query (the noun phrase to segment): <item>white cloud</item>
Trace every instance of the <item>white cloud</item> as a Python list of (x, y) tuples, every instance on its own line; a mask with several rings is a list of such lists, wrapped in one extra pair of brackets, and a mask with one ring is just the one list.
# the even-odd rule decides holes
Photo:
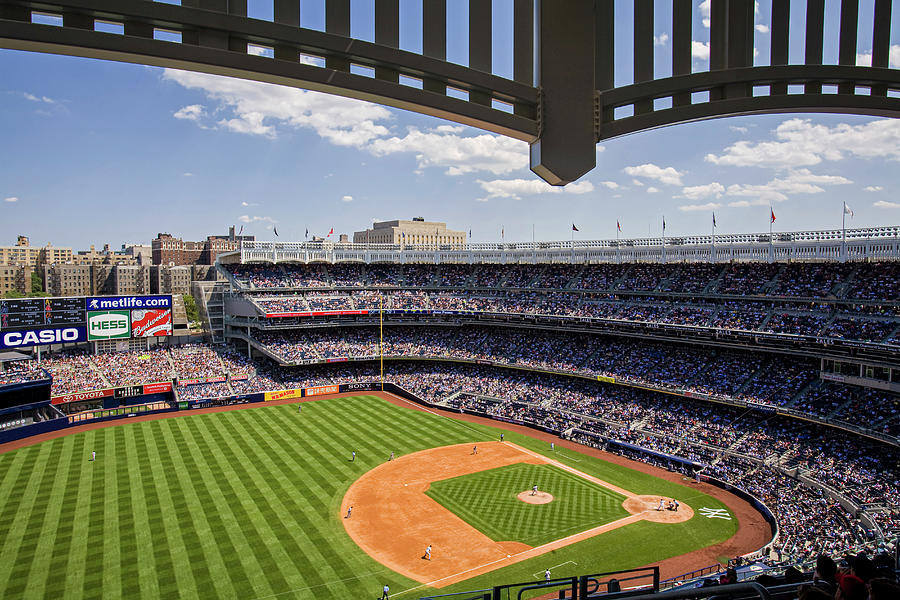
[[(891, 45), (889, 52), (889, 66), (892, 68), (900, 68), (900, 45)], [(870, 51), (863, 53), (857, 53), (856, 58), (856, 66), (872, 66), (872, 52)]]
[(691, 45), (691, 49), (692, 57), (701, 60), (709, 60), (710, 46), (708, 42), (700, 42), (692, 39)]
[(648, 193), (658, 193), (660, 190), (657, 188), (653, 186), (651, 186), (646, 189), (647, 194)]
[(476, 181), (486, 193), (487, 191), (487, 196), (478, 200), (485, 202), (495, 198), (507, 198), (518, 200), (524, 195), (555, 194), (561, 193), (580, 194), (589, 193), (595, 189), (590, 181), (583, 181), (571, 183), (565, 186), (553, 186), (541, 180), (535, 179), (513, 179), (509, 180)]
[(311, 129), (333, 144), (343, 146), (361, 146), (378, 137), (387, 135), (389, 131), (381, 122), (391, 120), (391, 113), (387, 108), (361, 101), (287, 87), (207, 74), (165, 69), (162, 77), (189, 89), (202, 90), (209, 99), (220, 105), (216, 112), (225, 111), (230, 114), (216, 123), (219, 127), (246, 134), (276, 137), (283, 129)]
[(19, 198), (17, 197), (8, 197), (4, 198), (4, 201), (8, 203), (14, 203), (19, 201)]
[(838, 124), (833, 127), (814, 123), (807, 119), (794, 118), (783, 122), (774, 130), (775, 140), (759, 142), (740, 141), (728, 147), (722, 155), (707, 154), (705, 160), (714, 164), (729, 166), (751, 166), (784, 169), (815, 165), (825, 161), (837, 161), (851, 156), (857, 158), (884, 158), (900, 162), (900, 121), (893, 119), (874, 120), (860, 125)]
[(763, 198), (758, 198), (755, 200), (736, 200), (733, 202), (729, 202), (728, 205), (732, 208), (746, 208), (750, 206), (769, 206), (769, 201)]
[(613, 181), (603, 181), (598, 184), (609, 189), (617, 189), (620, 187), (619, 184)]
[(185, 177), (192, 177), (193, 175), (193, 173), (191, 172), (184, 172), (183, 175)]
[(241, 204), (241, 206), (246, 207), (254, 206), (258, 206), (258, 203), (249, 203), (246, 201), (242, 201)]
[(730, 125), (729, 128), (731, 130), (740, 133), (746, 133), (750, 130), (747, 127)]
[(206, 117), (206, 112), (205, 107), (199, 104), (194, 104), (183, 107), (174, 113), (173, 115), (176, 119), (187, 120), (198, 122), (202, 119)]
[(710, 27), (711, 5), (711, 0), (703, 0), (699, 5), (699, 11), (701, 15), (702, 19), (702, 23), (704, 27), (708, 28)]
[(895, 209), (900, 208), (900, 203), (881, 200), (874, 203), (873, 204), (874, 207), (888, 209)]
[(353, 199), (353, 197), (349, 195), (345, 195), (340, 199), (344, 202), (351, 202)]
[(485, 170), (497, 176), (528, 167), (528, 145), (524, 142), (493, 134), (482, 134), (471, 136), (461, 136), (455, 128), (450, 130), (444, 126), (424, 131), (411, 126), (405, 135), (373, 140), (366, 149), (376, 156), (381, 156), (407, 152), (415, 154), (418, 169), (433, 167), (446, 168), (447, 175), (458, 175)]
[(258, 56), (262, 56), (271, 58), (274, 57), (274, 50), (268, 47), (255, 45), (253, 44), (247, 44), (247, 53), (251, 55)]
[(722, 207), (722, 204), (713, 202), (708, 202), (710, 203), (702, 204), (682, 205), (678, 207), (679, 210), (684, 212), (705, 211), (709, 211), (717, 209)]
[(718, 198), (722, 196), (725, 191), (725, 187), (720, 182), (712, 182), (708, 184), (684, 187), (682, 190), (680, 197), (695, 201), (708, 198)]
[(246, 224), (261, 222), (265, 222), (273, 224), (278, 222), (276, 220), (268, 216), (257, 216), (243, 215), (238, 217), (239, 221)]
[[(427, 130), (411, 127), (402, 135), (392, 135), (387, 126), (393, 118), (391, 111), (383, 106), (321, 93), (262, 83), (205, 74), (166, 69), (162, 77), (186, 88), (203, 91), (211, 102), (209, 110), (199, 104), (183, 108), (175, 114), (179, 118), (192, 120), (202, 127), (225, 129), (244, 134), (274, 138), (291, 129), (310, 129), (329, 142), (339, 146), (351, 146), (378, 156), (405, 153), (414, 153), (418, 170), (433, 167), (443, 168), (451, 175), (482, 171), (500, 175), (528, 167), (528, 145), (524, 142), (493, 134), (466, 135), (468, 128), (457, 125), (442, 125)], [(213, 114), (220, 116), (216, 123), (210, 120)]]
[(664, 184), (673, 185), (682, 185), (681, 178), (683, 174), (672, 167), (667, 167), (663, 168), (651, 163), (647, 163), (637, 166), (630, 166), (625, 168), (624, 172), (633, 177), (642, 177), (656, 180)]
[(766, 34), (769, 33), (769, 28), (767, 25), (763, 24), (757, 24), (756, 23), (755, 28), (758, 33)]
[(883, 186), (868, 186), (864, 188), (864, 191), (871, 192), (879, 192), (883, 190)]
[(641, 187), (645, 186), (645, 184), (641, 181), (637, 179), (632, 179), (632, 184), (636, 186)]
[(654, 44), (658, 46), (663, 46), (667, 43), (669, 38), (668, 34), (664, 32), (657, 36), (654, 36)]
[(56, 104), (56, 101), (46, 96), (37, 96), (26, 92), (22, 94), (26, 99), (33, 102), (51, 104)]
[[(761, 205), (787, 200), (790, 194), (811, 194), (822, 193), (826, 190), (822, 186), (851, 184), (853, 181), (841, 176), (812, 174), (807, 168), (789, 172), (785, 177), (775, 178), (764, 184), (732, 184), (727, 189), (727, 195), (732, 196), (755, 198), (748, 203), (740, 206)], [(728, 206), (739, 206), (733, 203)]]

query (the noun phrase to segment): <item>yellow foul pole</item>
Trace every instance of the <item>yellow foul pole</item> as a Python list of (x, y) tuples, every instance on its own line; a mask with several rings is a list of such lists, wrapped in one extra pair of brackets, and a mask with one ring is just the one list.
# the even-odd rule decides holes
[(381, 391), (384, 391), (384, 381), (383, 358), (383, 293), (380, 296), (380, 342), (379, 346), (380, 364)]

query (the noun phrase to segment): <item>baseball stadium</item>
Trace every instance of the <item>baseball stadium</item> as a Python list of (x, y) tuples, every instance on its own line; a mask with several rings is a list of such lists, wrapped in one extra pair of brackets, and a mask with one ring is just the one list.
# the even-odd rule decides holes
[[(37, 146), (12, 140), (17, 156), (58, 152), (44, 135), (67, 136), (64, 172), (51, 162), (3, 168), (61, 186), (50, 190), (78, 210), (31, 209), (25, 191), (4, 197), (3, 216), (41, 210), (40, 221), (91, 219), (102, 230), (119, 214), (121, 228), (224, 218), (226, 200), (246, 212), (233, 221), (258, 229), (192, 243), (159, 232), (148, 258), (190, 291), (163, 290), (164, 275), (137, 291), (26, 292), (0, 300), (0, 598), (505, 600), (542, 599), (896, 600), (900, 598), (900, 229), (884, 211), (855, 216), (848, 205), (900, 209), (883, 174), (899, 160), (897, 131), (881, 126), (900, 116), (899, 12), (890, 0), (705, 0), (303, 0), (231, 0), (0, 0), (0, 59), (6, 78), (33, 71), (11, 53), (137, 64), (124, 87), (152, 78), (159, 95), (88, 90), (104, 125), (81, 134), (82, 112), (60, 124), (74, 102), (4, 84), (0, 107), (16, 102), (47, 121), (3, 121)], [(536, 222), (592, 191), (601, 199), (581, 213), (616, 224), (616, 239), (569, 239), (553, 234), (512, 242), (503, 223), (493, 243), (421, 218), (375, 222), (367, 232), (308, 237), (322, 219), (401, 211), (385, 198), (408, 185), (414, 175), (426, 213), (458, 198), (524, 212), (521, 195), (543, 198)], [(774, 127), (770, 140), (737, 137), (764, 120), (714, 131), (724, 150), (679, 167), (655, 165), (636, 149), (615, 173), (623, 181), (585, 179), (610, 154), (602, 143), (653, 129), (726, 117), (767, 117), (790, 112), (874, 118), (855, 124), (796, 119)], [(614, 210), (627, 203), (643, 220), (658, 186), (669, 186), (683, 221), (642, 238), (623, 232)], [(792, 230), (774, 230), (776, 202), (849, 184), (840, 214), (841, 228), (830, 228), (814, 204), (794, 205)], [(55, 276), (85, 279), (138, 263), (111, 264), (109, 245)], [(752, 207), (765, 207), (768, 231), (725, 233), (719, 208), (742, 220)], [(806, 167), (845, 158), (856, 161), (856, 180)], [(737, 166), (774, 172), (767, 184), (720, 175)], [(249, 209), (280, 195), (290, 197), (292, 216)], [(696, 212), (713, 213), (709, 236), (685, 225)], [(51, 255), (60, 248), (30, 248), (24, 234), (10, 253)], [(677, 154), (693, 133), (653, 150)], [(59, 73), (75, 90), (88, 71)], [(280, 92), (322, 94), (307, 105)], [(428, 168), (457, 180), (425, 181)], [(199, 260), (175, 262), (188, 245)], [(200, 312), (190, 328), (185, 300)]]
[[(383, 247), (355, 244), (246, 242), (216, 265), (224, 280), (209, 289), (202, 307), (213, 337), (199, 340), (173, 334), (172, 296), (3, 300), (4, 344), (23, 341), (35, 309), (78, 332), (58, 343), (7, 352), (2, 377), (0, 589), (3, 597), (111, 597), (360, 598), (389, 589), (392, 598), (588, 597), (668, 590), (715, 579), (732, 568), (741, 582), (765, 575), (797, 592), (786, 570), (812, 571), (819, 555), (859, 554), (896, 561), (900, 407), (898, 380), (900, 227), (864, 231), (795, 233), (716, 240), (686, 239), (665, 246), (624, 242), (492, 244), (467, 248)], [(150, 320), (161, 325), (154, 335), (145, 335)], [(110, 318), (128, 320), (124, 335)]]

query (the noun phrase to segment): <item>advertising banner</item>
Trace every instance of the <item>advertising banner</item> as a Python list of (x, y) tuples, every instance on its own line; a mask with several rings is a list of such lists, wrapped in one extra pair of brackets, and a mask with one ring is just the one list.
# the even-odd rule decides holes
[(114, 389), (105, 389), (103, 390), (94, 390), (90, 391), (52, 397), (51, 401), (52, 404), (56, 404), (82, 401), (114, 396)]
[(172, 391), (172, 384), (169, 382), (162, 382), (160, 383), (145, 384), (143, 387), (143, 393), (146, 394), (163, 393)]
[(85, 300), (85, 308), (88, 311), (107, 310), (128, 309), (172, 309), (172, 301), (171, 296), (104, 296), (102, 297), (87, 297)]
[(597, 381), (611, 383), (615, 383), (615, 378), (611, 377), (598, 375), (597, 377), (596, 375)]
[(110, 311), (92, 311), (87, 313), (87, 320), (88, 340), (128, 339), (131, 335), (130, 318), (130, 311), (126, 310), (114, 310)]
[(172, 319), (171, 310), (167, 309), (138, 309), (131, 311), (131, 336), (135, 338), (159, 336), (168, 336), (172, 335)]
[(304, 396), (313, 396), (329, 394), (338, 393), (339, 391), (339, 385), (329, 385), (327, 386), (321, 386), (309, 388), (306, 388)]
[(60, 343), (73, 343), (87, 341), (86, 327), (81, 326), (50, 327), (39, 327), (26, 330), (4, 331), (0, 335), (0, 349), (19, 348), (31, 347), (40, 345)]
[(140, 396), (143, 392), (143, 386), (139, 385), (135, 385), (133, 386), (129, 386), (117, 388), (115, 390), (115, 398), (120, 399)]
[(299, 398), (302, 397), (302, 389), (292, 389), (290, 390), (270, 391), (264, 392), (264, 400), (266, 402), (275, 400)]

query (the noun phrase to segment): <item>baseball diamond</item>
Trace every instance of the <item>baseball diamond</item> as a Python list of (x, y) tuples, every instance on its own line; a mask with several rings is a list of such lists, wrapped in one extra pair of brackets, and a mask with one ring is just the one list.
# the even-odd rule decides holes
[[(706, 484), (677, 484), (668, 473), (594, 451), (547, 457), (548, 445), (537, 432), (505, 427), (505, 442), (496, 442), (499, 432), (480, 420), (427, 410), (384, 393), (361, 396), (333, 395), (307, 403), (299, 415), (291, 399), (243, 410), (202, 410), (185, 417), (162, 419), (145, 416), (123, 425), (84, 428), (54, 439), (29, 438), (0, 456), (0, 597), (149, 597), (320, 598), (352, 598), (388, 583), (392, 590), (467, 589), (487, 581), (504, 581), (524, 577), (541, 567), (540, 555), (552, 550), (555, 564), (572, 560), (571, 569), (607, 570), (640, 565), (713, 547), (715, 553), (752, 550), (765, 540), (737, 533), (744, 518), (755, 513), (744, 501)], [(634, 508), (622, 507), (624, 485), (635, 493), (650, 493), (683, 499), (684, 505), (710, 507), (735, 516), (733, 520), (694, 518), (669, 524), (643, 520), (553, 546), (572, 532), (596, 530), (596, 524), (627, 517)], [(496, 493), (514, 498), (532, 480), (557, 492), (558, 501), (545, 506), (521, 507), (542, 510), (565, 507), (570, 516), (551, 516), (539, 521), (470, 516), (479, 498), (467, 501), (455, 492), (466, 488), (466, 477), (479, 477), (486, 498)], [(442, 538), (423, 531), (401, 558), (385, 559), (385, 550), (358, 536), (365, 524), (395, 517), (415, 507), (447, 516)], [(453, 558), (469, 554), (475, 563), (496, 537), (512, 560), (474, 568)], [(451, 549), (450, 540), (474, 532), (488, 543)], [(403, 540), (408, 527), (371, 529), (381, 540)], [(383, 495), (372, 499), (361, 486), (373, 478)], [(425, 544), (433, 544), (433, 561), (419, 560)], [(402, 477), (388, 484), (378, 476), (388, 470)], [(348, 502), (355, 506), (351, 518), (341, 519)], [(399, 490), (414, 494), (418, 503), (409, 504)], [(394, 498), (395, 511), (383, 510), (385, 499)], [(356, 462), (346, 460), (350, 447), (358, 450)], [(629, 539), (628, 551), (608, 552)], [(416, 572), (397, 565), (397, 561), (418, 565)], [(605, 516), (587, 513), (605, 505)], [(479, 444), (478, 455), (469, 455), (472, 443)], [(97, 461), (83, 460), (93, 449)], [(452, 511), (428, 497), (439, 497)], [(688, 556), (676, 570), (692, 563)], [(424, 464), (430, 472), (416, 475)], [(580, 522), (570, 514), (584, 513)]]

